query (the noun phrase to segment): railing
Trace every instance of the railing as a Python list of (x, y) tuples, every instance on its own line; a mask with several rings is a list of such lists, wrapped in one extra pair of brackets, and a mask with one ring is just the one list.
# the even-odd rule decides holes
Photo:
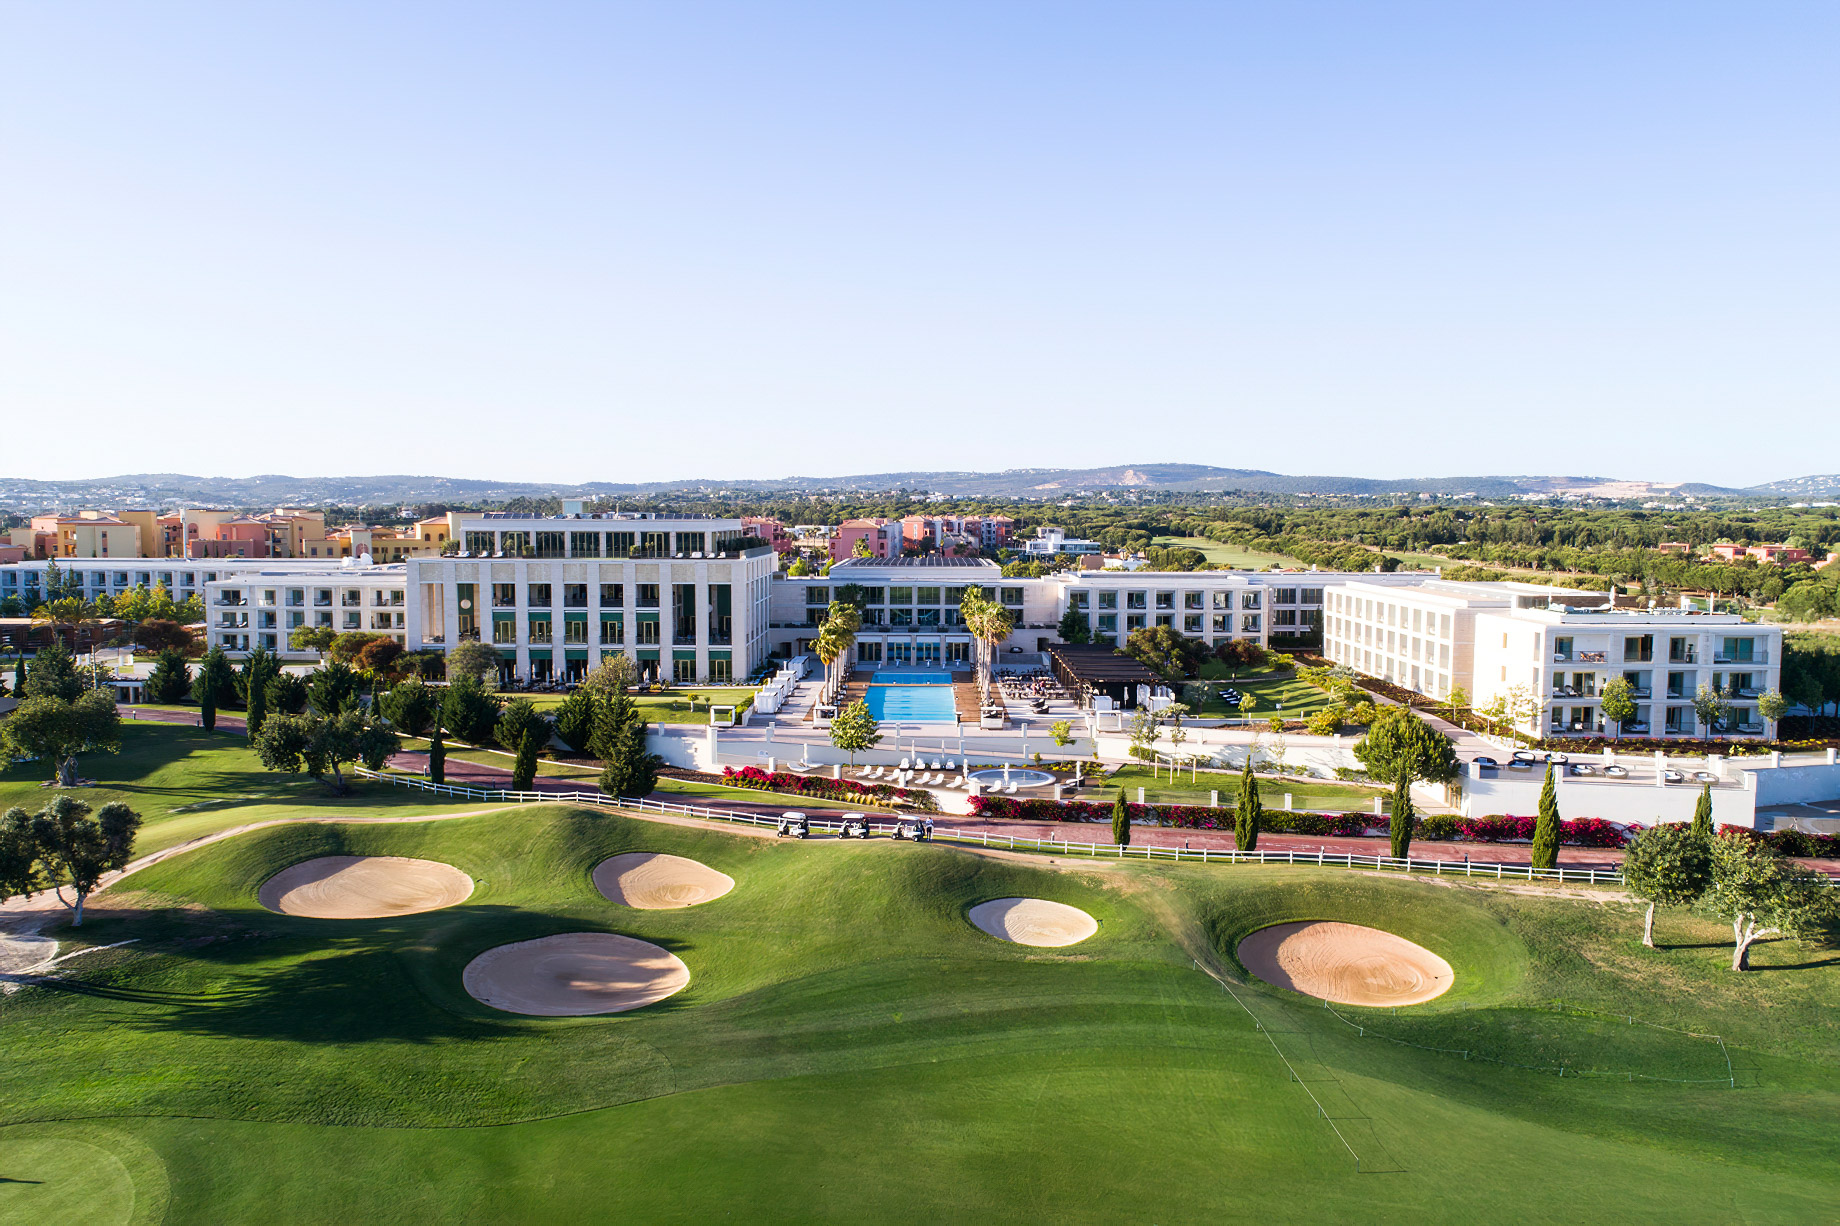
[[(1273, 864), (1353, 868), (1499, 879), (1623, 884), (1621, 872), (1605, 869), (1535, 869), (1528, 865), (1367, 856), (1343, 853), (1288, 851), (1247, 851), (1123, 845), (1032, 838), (980, 832), (934, 830), (932, 841), (1048, 854), (1180, 862)], [(361, 766), (354, 768), (357, 776), (429, 792), (472, 799), (514, 803), (568, 803), (601, 805), (707, 819), (757, 827), (777, 827), (778, 817), (640, 799), (612, 798), (600, 792), (517, 791), (439, 784), (416, 776), (373, 771)], [(840, 833), (843, 822), (809, 819), (812, 831)], [(872, 833), (893, 833), (898, 821), (870, 822)]]

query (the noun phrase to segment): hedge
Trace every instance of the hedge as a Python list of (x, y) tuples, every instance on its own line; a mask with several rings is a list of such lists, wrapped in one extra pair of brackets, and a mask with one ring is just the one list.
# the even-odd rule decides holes
[(937, 797), (925, 789), (896, 787), (890, 784), (867, 785), (854, 781), (784, 772), (769, 773), (757, 767), (745, 767), (739, 770), (724, 766), (722, 780), (728, 785), (816, 798), (889, 807), (902, 804), (925, 811), (938, 811)]
[[(1021, 799), (1004, 796), (976, 796), (969, 801), (973, 815), (990, 820), (1078, 822), (1109, 822), (1113, 807), (1111, 803), (1079, 801), (1056, 802), (1046, 798)], [(1508, 816), (1469, 818), (1433, 816), (1414, 823), (1420, 837), (1434, 841), (1505, 842), (1530, 841), (1536, 818)], [(1374, 828), (1375, 817), (1364, 813), (1319, 813), (1266, 809), (1262, 829), (1267, 832), (1327, 837), (1363, 837)], [(1232, 807), (1127, 805), (1132, 822), (1159, 822), (1181, 829), (1230, 830), (1235, 823)], [(1562, 845), (1620, 849), (1627, 840), (1616, 826), (1599, 818), (1561, 821)]]

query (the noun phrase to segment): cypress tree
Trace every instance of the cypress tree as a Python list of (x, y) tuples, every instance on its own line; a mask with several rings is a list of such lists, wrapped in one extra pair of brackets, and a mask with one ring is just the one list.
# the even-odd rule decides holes
[(21, 654), (16, 660), (13, 685), (12, 689), (15, 697), (24, 697), (27, 678), (27, 669), (25, 656)]
[(257, 651), (244, 667), (244, 678), (246, 690), (246, 733), (253, 739), (260, 729), (267, 716), (266, 691), (270, 675), (270, 662), (266, 652)]
[(1235, 837), (1237, 850), (1250, 851), (1256, 850), (1257, 839), (1262, 823), (1262, 803), (1252, 766), (1252, 753), (1249, 749), (1239, 785), (1237, 810), (1235, 816)]
[(546, 720), (538, 720), (527, 726), (519, 742), (512, 773), (512, 791), (529, 791), (537, 773), (539, 750), (549, 739), (549, 727)]
[(1556, 795), (1556, 784), (1553, 766), (1549, 762), (1539, 801), (1539, 810), (1531, 846), (1531, 861), (1534, 869), (1553, 869), (1557, 867), (1560, 833), (1560, 816)]
[(1128, 806), (1124, 791), (1121, 787), (1117, 792), (1112, 814), (1112, 831), (1114, 843), (1123, 846), (1129, 846), (1131, 835), (1131, 827)]
[(1409, 791), (1411, 775), (1403, 770), (1396, 778), (1389, 831), (1392, 858), (1403, 859), (1408, 856), (1415, 822), (1415, 810)]
[(199, 700), (201, 711), (200, 727), (207, 732), (215, 732), (217, 705), (215, 689), (207, 684), (199, 693)]
[(437, 725), (432, 732), (428, 760), (429, 779), (435, 783), (444, 783), (445, 747), (442, 729)]
[(1703, 787), (1692, 818), (1691, 834), (1705, 846), (1710, 847), (1713, 835), (1711, 783), (1707, 783)]

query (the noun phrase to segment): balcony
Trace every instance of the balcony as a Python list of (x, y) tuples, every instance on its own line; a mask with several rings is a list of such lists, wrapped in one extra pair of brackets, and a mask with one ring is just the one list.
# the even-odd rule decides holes
[(1694, 665), (1698, 663), (1697, 651), (1693, 648), (1682, 651), (1670, 651), (1669, 658), (1669, 664), (1679, 664)]
[(240, 594), (223, 593), (219, 595), (213, 602), (214, 607), (247, 607), (248, 601)]

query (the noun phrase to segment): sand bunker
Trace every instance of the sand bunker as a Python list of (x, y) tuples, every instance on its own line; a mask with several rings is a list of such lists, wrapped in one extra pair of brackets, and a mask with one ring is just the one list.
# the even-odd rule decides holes
[(968, 914), (971, 922), (986, 933), (999, 939), (1030, 946), (1059, 947), (1072, 945), (1091, 937), (1098, 929), (1097, 921), (1084, 911), (1067, 905), (1045, 900), (1025, 898), (1005, 898), (985, 902), (971, 908)]
[(1237, 957), (1250, 972), (1266, 982), (1318, 998), (1351, 1005), (1386, 1006), (1422, 1003), (1445, 993), (1454, 983), (1453, 969), (1443, 958), (1405, 939), (1371, 927), (1321, 921), (1275, 925), (1250, 934), (1239, 943)]
[(479, 1002), (503, 1011), (538, 1016), (578, 1016), (621, 1012), (640, 1008), (675, 994), (690, 983), (688, 966), (665, 949), (637, 939), (606, 933), (568, 933), (495, 947), (475, 957), (463, 971), (463, 986)]
[(284, 869), (261, 885), (257, 900), (267, 909), (289, 915), (333, 919), (366, 919), (391, 917), (445, 908), (467, 900), (474, 888), (474, 882), (457, 868), (443, 863), (412, 858), (335, 856), (312, 859)]
[(598, 891), (612, 903), (642, 909), (677, 909), (712, 901), (734, 889), (735, 882), (732, 878), (694, 860), (666, 854), (648, 853), (628, 853), (604, 860), (593, 870), (593, 881)]

